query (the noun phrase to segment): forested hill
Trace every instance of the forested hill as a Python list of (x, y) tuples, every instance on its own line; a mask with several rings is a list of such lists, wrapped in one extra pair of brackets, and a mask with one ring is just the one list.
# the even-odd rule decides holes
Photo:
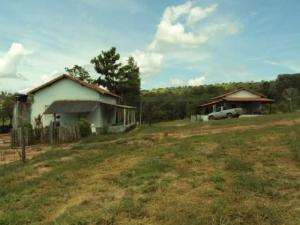
[(300, 104), (300, 73), (295, 74), (288, 74), (278, 75), (276, 80), (256, 82), (234, 82), (226, 83), (195, 86), (172, 87), (147, 90), (142, 90), (142, 98), (143, 116), (144, 122), (154, 122), (167, 120), (182, 119), (188, 117), (195, 112), (197, 106), (213, 97), (217, 96), (229, 91), (239, 88), (245, 88), (253, 90), (263, 94), (275, 100), (275, 104), (273, 104), (273, 112), (286, 112), (291, 110), (290, 108), (289, 99), (293, 99), (293, 109), (299, 108)]

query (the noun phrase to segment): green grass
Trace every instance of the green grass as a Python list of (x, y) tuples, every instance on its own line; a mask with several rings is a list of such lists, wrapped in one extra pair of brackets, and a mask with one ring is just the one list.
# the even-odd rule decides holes
[(269, 225), (286, 224), (293, 225), (300, 224), (300, 152), (300, 113), (275, 115), (250, 119), (213, 121), (206, 123), (191, 123), (186, 120), (155, 124), (151, 127), (145, 126), (124, 134), (95, 136), (87, 138), (65, 150), (58, 146), (52, 148), (30, 160), (24, 165), (18, 162), (0, 166), (0, 225), (39, 224), (43, 225), (122, 224), (141, 224), (184, 225), (203, 224), (216, 225), (224, 224), (228, 225), (253, 224)]
[(236, 157), (230, 157), (226, 162), (226, 166), (225, 168), (232, 171), (252, 171), (253, 169), (253, 164), (246, 161), (240, 159)]

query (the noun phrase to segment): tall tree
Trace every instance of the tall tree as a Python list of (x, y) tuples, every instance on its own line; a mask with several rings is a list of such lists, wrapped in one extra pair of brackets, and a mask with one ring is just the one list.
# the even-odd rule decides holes
[(65, 70), (68, 74), (80, 80), (85, 81), (92, 84), (93, 80), (87, 70), (86, 70), (82, 67), (78, 65), (75, 65), (71, 68), (66, 67)]
[(120, 58), (120, 54), (117, 53), (115, 47), (112, 47), (109, 51), (104, 51), (96, 57), (91, 60), (91, 63), (94, 65), (95, 71), (101, 75), (95, 80), (96, 85), (97, 84), (106, 87), (108, 90), (117, 94), (120, 94), (120, 76), (119, 69), (121, 65), (122, 64), (118, 62)]
[(15, 102), (15, 100), (14, 95), (9, 93), (3, 92), (2, 92), (0, 97), (1, 99), (1, 110), (0, 114), (2, 121), (3, 126), (6, 120), (9, 120), (9, 124), (10, 126), (12, 125), (13, 111), (14, 106)]
[(120, 90), (119, 91), (123, 99), (123, 103), (126, 104), (134, 106), (139, 107), (140, 101), (140, 73), (139, 68), (136, 63), (133, 57), (129, 57), (127, 61), (127, 64), (123, 65), (119, 70), (120, 86)]

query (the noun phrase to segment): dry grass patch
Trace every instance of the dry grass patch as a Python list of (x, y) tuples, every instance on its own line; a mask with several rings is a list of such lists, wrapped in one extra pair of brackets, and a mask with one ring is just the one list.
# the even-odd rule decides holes
[[(0, 223), (14, 225), (30, 223), (35, 224), (83, 225), (92, 224), (114, 225), (118, 224), (131, 225), (139, 224), (172, 225), (242, 225), (278, 225), (282, 224), (297, 225), (300, 209), (300, 170), (293, 153), (298, 147), (299, 128), (292, 122), (282, 122), (274, 123), (270, 120), (253, 119), (254, 122), (241, 120), (213, 121), (205, 125), (199, 124), (172, 126), (172, 123), (161, 128), (157, 124), (149, 128), (141, 128), (138, 133), (133, 132), (122, 135), (95, 137), (89, 141), (76, 144), (70, 149), (66, 147), (49, 152), (21, 167), (13, 164), (5, 169), (0, 170), (1, 175), (5, 176), (3, 189), (0, 189)], [(31, 174), (40, 174), (37, 179), (21, 182), (17, 181)], [(49, 165), (50, 170), (44, 169), (45, 165)]]
[[(137, 157), (133, 157), (119, 156), (121, 157), (110, 158), (106, 159), (98, 166), (92, 169), (83, 181), (82, 181), (80, 186), (76, 188), (76, 190), (68, 194), (68, 198), (64, 201), (57, 205), (47, 218), (42, 222), (45, 224), (56, 221), (59, 221), (63, 216), (67, 215), (72, 214), (72, 210), (79, 206), (83, 203), (89, 204), (93, 204), (92, 201), (95, 201), (99, 203), (103, 203), (103, 199), (110, 199), (110, 204), (119, 204), (125, 195), (125, 190), (116, 186), (112, 182), (112, 178), (119, 175), (122, 171), (127, 170), (137, 164), (141, 158)], [(102, 208), (106, 206), (101, 205)]]

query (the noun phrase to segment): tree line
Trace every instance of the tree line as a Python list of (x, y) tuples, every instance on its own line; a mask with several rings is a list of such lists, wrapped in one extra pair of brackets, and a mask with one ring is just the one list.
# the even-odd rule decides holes
[(142, 113), (143, 121), (150, 124), (154, 122), (182, 119), (189, 117), (194, 114), (198, 113), (198, 106), (213, 97), (215, 97), (238, 88), (246, 88), (263, 94), (270, 98), (275, 100), (275, 102), (272, 106), (272, 113), (291, 112), (300, 108), (300, 99), (299, 95), (300, 91), (300, 74), (286, 74), (284, 75), (278, 75), (276, 80), (256, 82), (236, 82), (206, 85), (194, 86), (196, 87), (189, 86), (177, 87), (161, 88), (149, 90), (143, 90), (141, 93), (142, 109), (143, 107)]

